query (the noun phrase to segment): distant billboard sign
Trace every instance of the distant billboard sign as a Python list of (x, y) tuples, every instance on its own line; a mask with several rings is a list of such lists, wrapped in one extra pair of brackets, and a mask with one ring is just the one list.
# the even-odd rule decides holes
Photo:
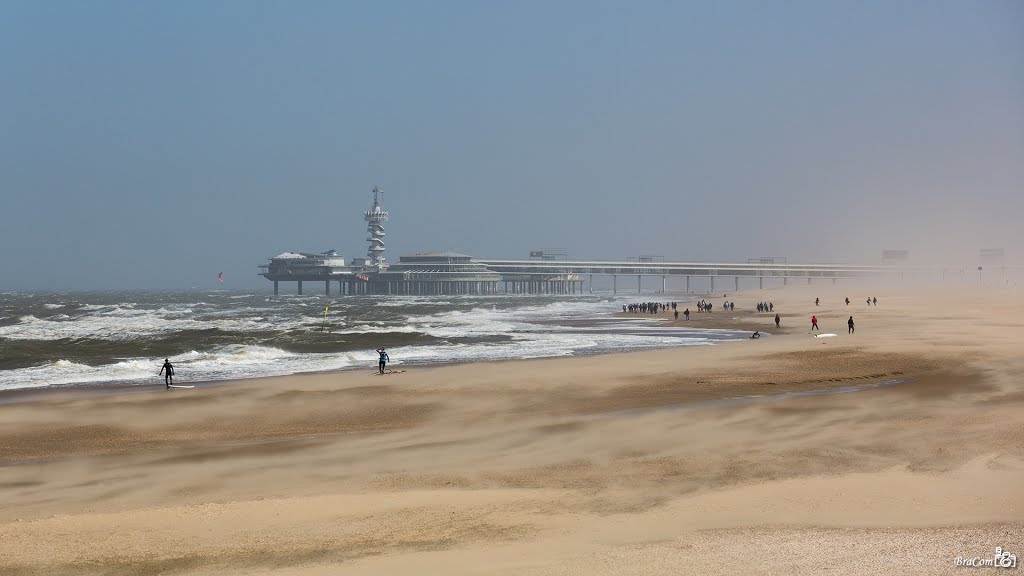
[(530, 251), (530, 254), (529, 254), (531, 258), (543, 258), (545, 252), (541, 251)]
[(748, 264), (783, 264), (787, 262), (787, 257), (761, 257), (759, 258), (748, 258), (747, 261)]
[(883, 254), (882, 256), (883, 260), (887, 260), (902, 261), (908, 260), (909, 256), (909, 251), (905, 250), (883, 250)]

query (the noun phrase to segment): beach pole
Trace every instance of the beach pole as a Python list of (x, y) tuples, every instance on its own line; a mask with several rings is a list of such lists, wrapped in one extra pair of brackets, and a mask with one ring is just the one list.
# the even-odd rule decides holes
[(297, 282), (297, 291), (298, 295), (302, 295), (302, 281), (300, 280), (298, 281)]
[(642, 276), (638, 274), (637, 279), (638, 277), (638, 294), (640, 294), (642, 290), (641, 288), (641, 284)]
[(279, 293), (279, 285), (277, 280), (274, 280), (274, 294), (276, 297)]

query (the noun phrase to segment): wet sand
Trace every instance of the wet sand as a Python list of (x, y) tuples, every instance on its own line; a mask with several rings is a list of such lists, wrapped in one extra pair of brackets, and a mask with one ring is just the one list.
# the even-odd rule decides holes
[[(999, 545), (1021, 556), (1024, 524), (1024, 296), (1020, 292), (857, 290), (792, 287), (782, 290), (728, 294), (738, 310), (694, 315), (687, 326), (774, 331), (773, 315), (741, 312), (761, 300), (772, 300), (788, 332), (752, 341), (601, 356), (418, 368), (384, 377), (365, 371), (262, 379), (206, 388), (131, 394), (72, 396), (57, 394), (0, 406), (0, 572), (4, 574), (645, 574), (718, 573), (787, 574), (962, 573), (955, 556), (990, 556)], [(708, 401), (833, 389), (865, 385), (865, 391), (736, 403)], [(815, 338), (805, 333), (812, 313), (834, 338)], [(858, 332), (846, 335), (846, 318), (853, 314)], [(867, 295), (878, 296), (878, 307), (864, 305)]]

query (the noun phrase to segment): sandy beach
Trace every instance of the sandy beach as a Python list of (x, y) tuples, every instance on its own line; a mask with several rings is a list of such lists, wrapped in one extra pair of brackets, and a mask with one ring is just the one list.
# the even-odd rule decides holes
[[(600, 356), (414, 368), (382, 378), (372, 365), (361, 371), (261, 379), (197, 389), (102, 395), (47, 394), (0, 406), (0, 574), (18, 576), (30, 574), (538, 574), (960, 574), (957, 556), (991, 558), (997, 545), (1019, 556), (1024, 552), (1024, 296), (1020, 291), (800, 286), (728, 294), (737, 311), (724, 313), (717, 293), (714, 313), (692, 315), (688, 326), (770, 332), (760, 340)], [(752, 313), (755, 302), (772, 301), (784, 328), (775, 331), (774, 314)], [(811, 314), (816, 314), (828, 339), (808, 335)], [(853, 315), (857, 332), (847, 335), (846, 319)]]

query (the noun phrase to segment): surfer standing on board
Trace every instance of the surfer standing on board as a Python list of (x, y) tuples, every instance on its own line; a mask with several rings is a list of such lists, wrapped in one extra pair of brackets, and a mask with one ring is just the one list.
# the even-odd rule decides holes
[(389, 356), (386, 352), (384, 346), (376, 350), (379, 355), (379, 373), (384, 374), (386, 364), (389, 360)]
[(163, 374), (165, 377), (165, 384), (168, 389), (170, 388), (171, 384), (173, 384), (173, 376), (174, 372), (173, 365), (169, 361), (169, 359), (165, 359), (165, 361), (159, 373), (157, 374)]
[(811, 318), (812, 325), (811, 329), (814, 330), (819, 330), (819, 329), (816, 316), (812, 316), (812, 320)]

